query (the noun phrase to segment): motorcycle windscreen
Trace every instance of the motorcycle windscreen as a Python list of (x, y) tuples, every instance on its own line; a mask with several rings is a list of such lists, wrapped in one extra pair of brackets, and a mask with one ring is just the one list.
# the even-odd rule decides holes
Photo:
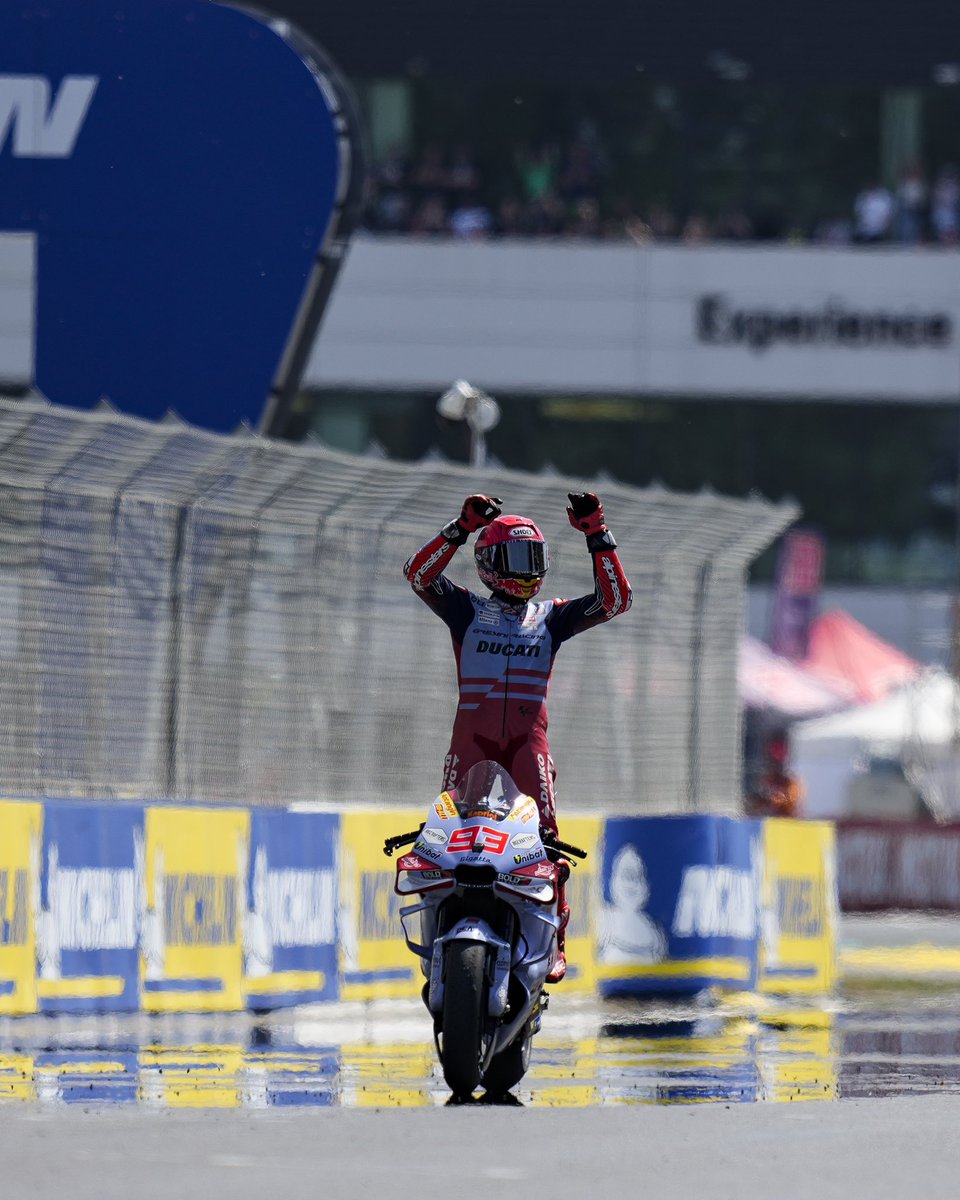
[(523, 795), (506, 769), (499, 764), (490, 760), (483, 760), (469, 769), (458, 787), (455, 801), (460, 816), (465, 819), (474, 816), (482, 816), (503, 821)]

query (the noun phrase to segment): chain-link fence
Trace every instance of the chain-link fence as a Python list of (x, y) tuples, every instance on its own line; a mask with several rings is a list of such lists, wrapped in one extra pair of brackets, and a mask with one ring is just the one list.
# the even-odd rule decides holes
[[(551, 544), (550, 594), (576, 595), (593, 589), (589, 556), (565, 518), (566, 491), (583, 489), (583, 480), (341, 456), (321, 448), (207, 434), (173, 421), (153, 425), (104, 412), (82, 413), (27, 401), (0, 400), (0, 786), (7, 795), (120, 796), (279, 805), (297, 800), (420, 802), (437, 788), (456, 703), (455, 668), (447, 630), (412, 593), (400, 573), (406, 557), (458, 511), (464, 494), (486, 490), (538, 522)], [(551, 690), (551, 734), (562, 806), (666, 811), (734, 809), (740, 800), (740, 759), (736, 667), (747, 563), (796, 515), (792, 506), (603, 484), (603, 501), (636, 595), (630, 613), (563, 646)], [(451, 574), (455, 581), (478, 587), (470, 552), (460, 551)]]

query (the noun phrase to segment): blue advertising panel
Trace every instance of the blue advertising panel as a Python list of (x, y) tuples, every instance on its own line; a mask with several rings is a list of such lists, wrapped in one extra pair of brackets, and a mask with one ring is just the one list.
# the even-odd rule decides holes
[(351, 227), (360, 182), (355, 121), (340, 81), (319, 50), (288, 30), (230, 6), (202, 0), (27, 0), (0, 7), (0, 234), (32, 236), (35, 247), (35, 383), (53, 402), (89, 408), (105, 396), (122, 411), (156, 419), (172, 407), (191, 423), (221, 431), (262, 421), (269, 396), (272, 408), (295, 388)]
[(251, 814), (250, 861), (247, 876), (247, 909), (244, 926), (244, 991), (246, 1007), (257, 1010), (338, 998), (337, 907), (338, 894), (337, 855), (339, 816), (326, 813), (294, 813), (278, 811), (256, 811)]
[(744, 991), (756, 985), (762, 855), (760, 822), (713, 816), (647, 818), (617, 818), (606, 821), (602, 859), (602, 899), (597, 928), (599, 985), (602, 995), (650, 993), (694, 993), (712, 985)]
[(108, 805), (73, 801), (46, 801), (44, 811), (39, 911), (37, 921), (37, 985), (40, 1010), (45, 1012), (136, 1011), (139, 1005), (139, 943), (143, 909), (144, 837), (144, 811), (141, 806), (118, 803)]

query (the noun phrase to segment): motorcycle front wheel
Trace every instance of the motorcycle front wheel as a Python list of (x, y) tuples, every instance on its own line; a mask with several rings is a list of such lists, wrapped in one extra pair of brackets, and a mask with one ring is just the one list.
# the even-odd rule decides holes
[(485, 979), (486, 947), (479, 942), (453, 941), (447, 948), (442, 1021), (442, 1064), (445, 1081), (456, 1097), (466, 1097), (473, 1093), (480, 1083), (484, 1042), (483, 1036), (486, 1012), (486, 994)]

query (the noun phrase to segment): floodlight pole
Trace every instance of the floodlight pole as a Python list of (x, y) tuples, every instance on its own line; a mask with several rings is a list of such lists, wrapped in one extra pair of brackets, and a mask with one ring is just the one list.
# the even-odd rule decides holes
[(469, 454), (470, 466), (478, 468), (483, 467), (486, 461), (486, 439), (483, 431), (479, 426), (476, 419), (477, 411), (477, 402), (475, 397), (471, 396), (466, 402), (464, 419), (469, 431)]

